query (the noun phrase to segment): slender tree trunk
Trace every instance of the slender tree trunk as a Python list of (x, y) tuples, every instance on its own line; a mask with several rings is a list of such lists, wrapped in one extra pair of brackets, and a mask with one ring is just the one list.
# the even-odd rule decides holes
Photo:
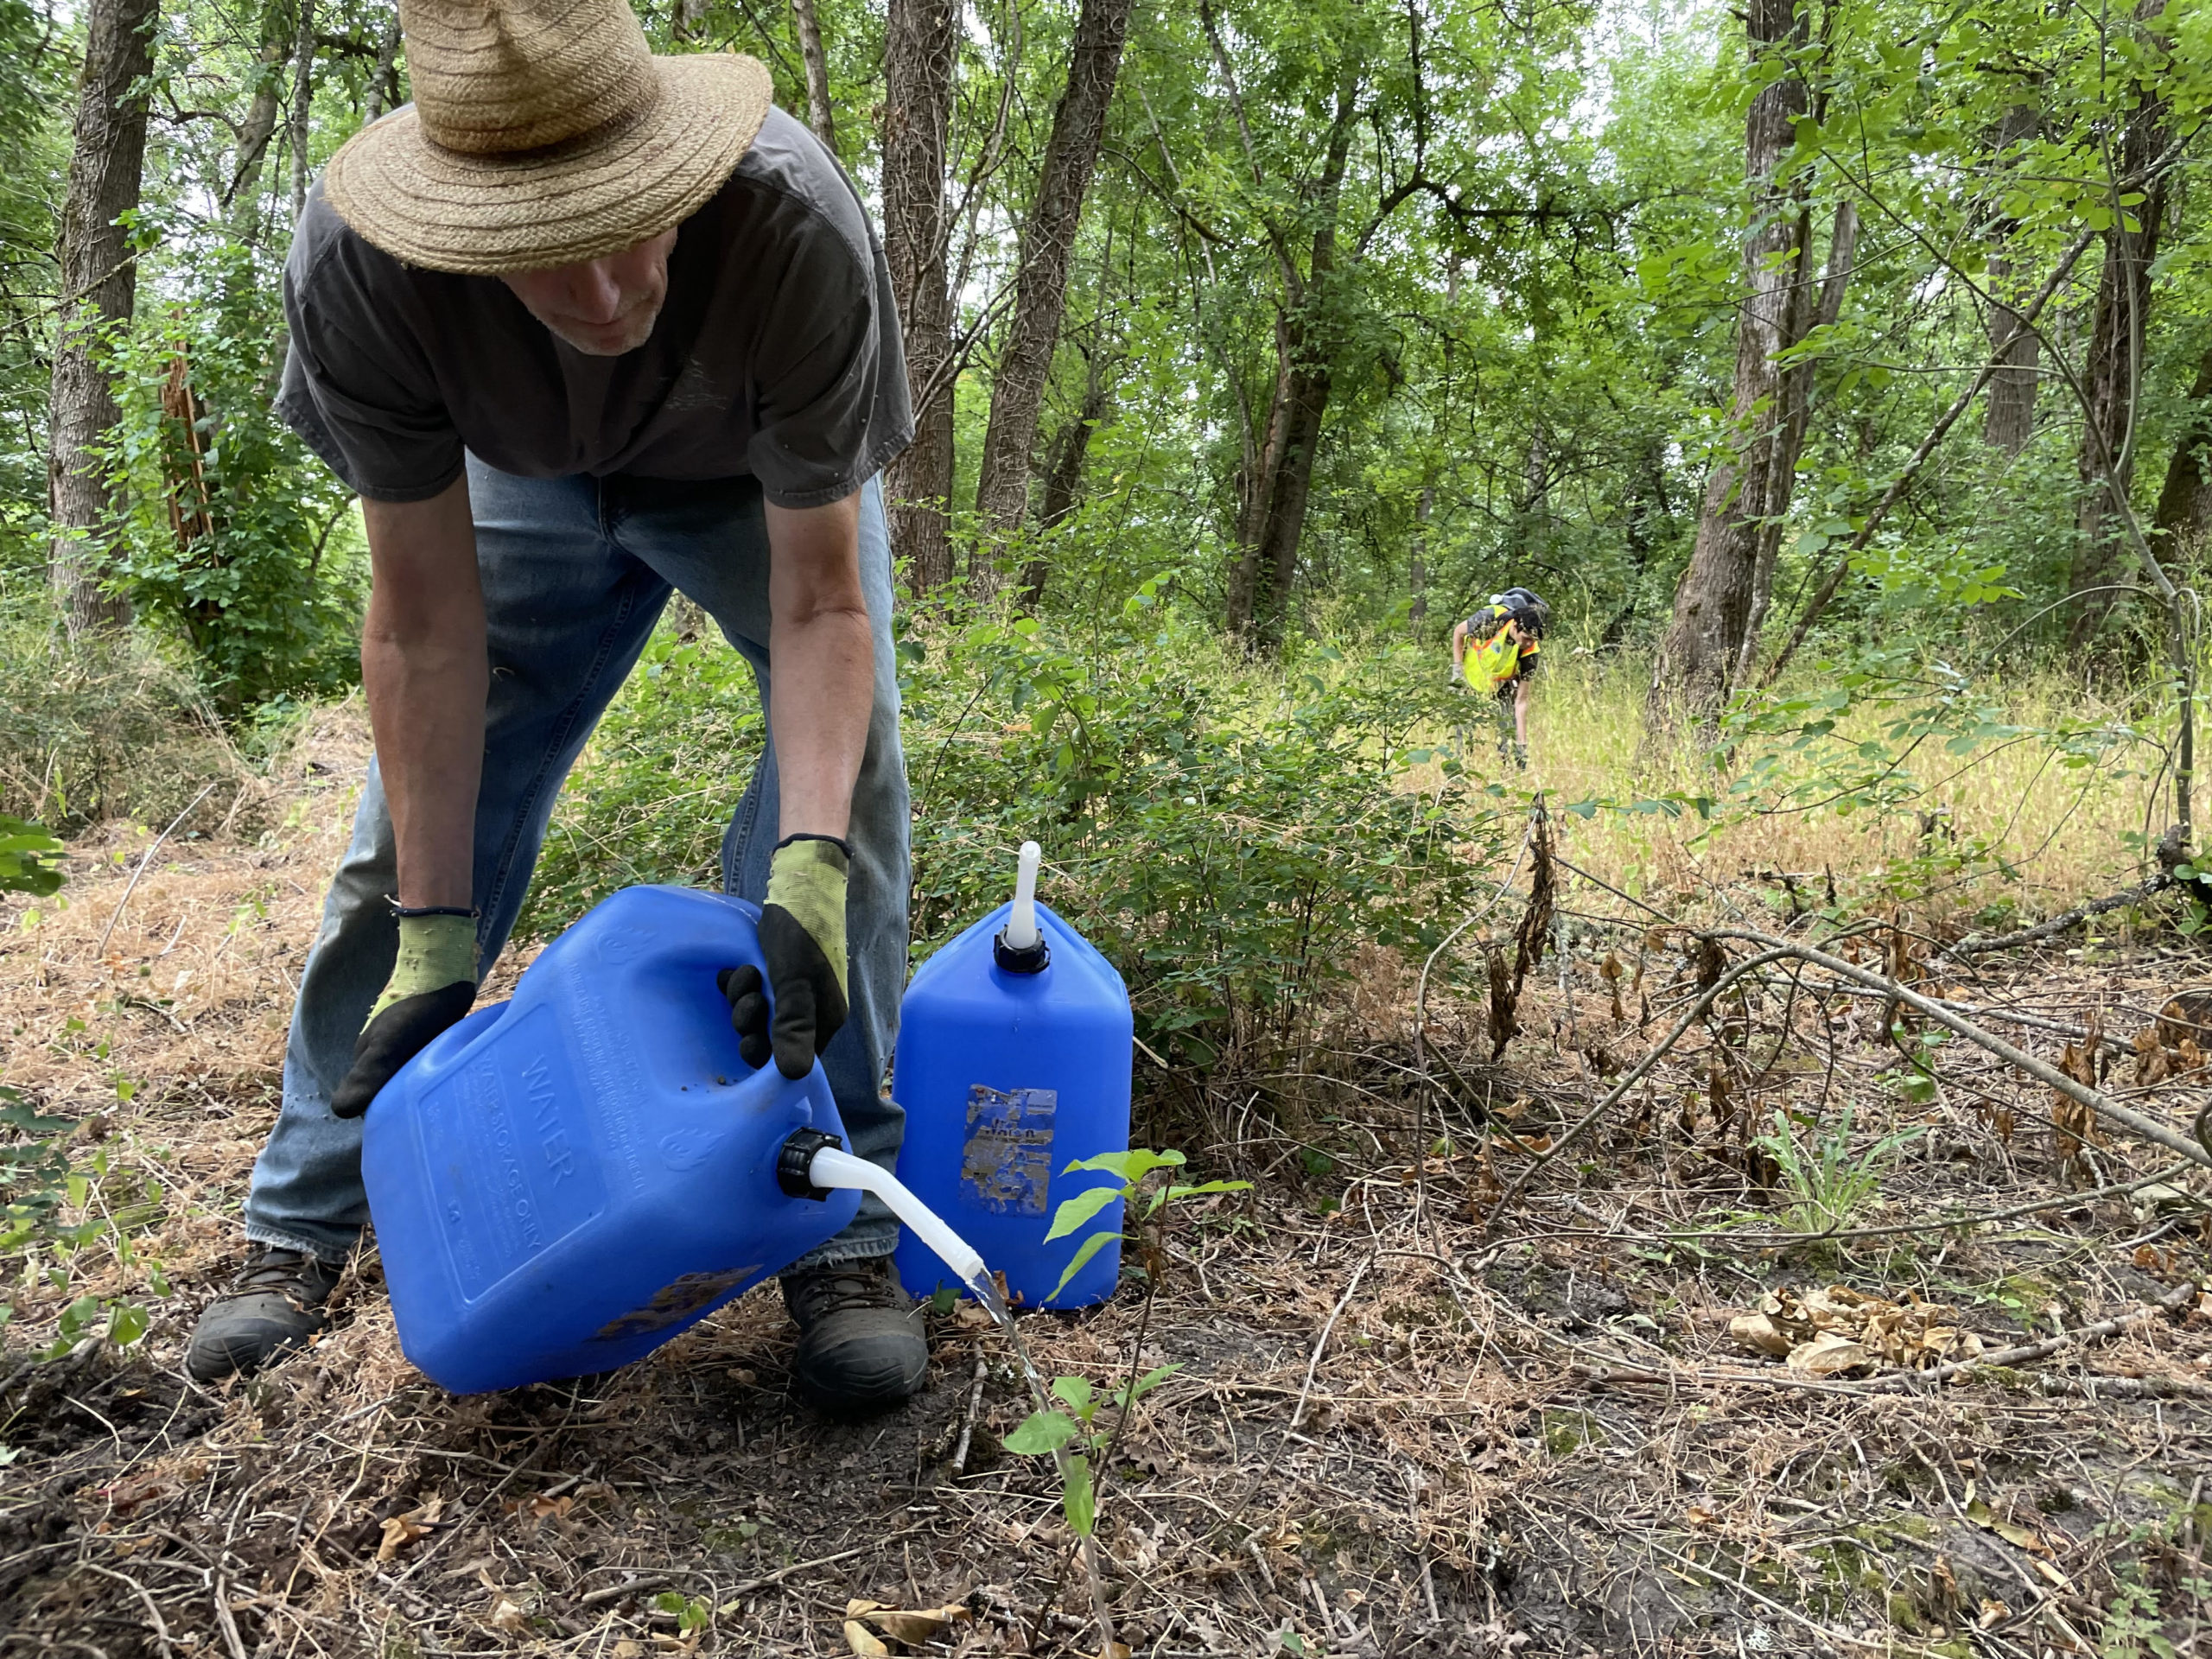
[[(2152, 266), (2157, 254), (2169, 179), (2167, 112), (2162, 102), (2146, 96), (2127, 119), (2118, 146), (2117, 171), (2120, 193), (2142, 192), (2145, 200), (2120, 215), (2103, 234), (2104, 262), (2097, 289), (2088, 353), (2081, 378), (2087, 405), (2078, 467), (2082, 490), (2069, 592), (2073, 596), (2067, 639), (2069, 650), (2082, 649), (2099, 633), (2120, 596), (2111, 590), (2129, 559), (2119, 515), (2131, 486), (2135, 461), (2134, 425), (2152, 296)], [(2139, 16), (2156, 16), (2157, 0)]]
[(61, 324), (53, 359), (49, 422), (49, 486), (52, 527), (51, 577), (72, 630), (124, 625), (130, 616), (127, 601), (102, 592), (98, 583), (114, 530), (111, 497), (93, 449), (119, 416), (109, 374), (96, 360), (101, 331), (129, 323), (135, 304), (137, 266), (119, 219), (139, 205), (148, 118), (146, 92), (159, 0), (91, 0), (67, 188), (59, 233)]
[[(1789, 189), (1773, 176), (1795, 139), (1795, 124), (1808, 110), (1804, 83), (1793, 73), (1781, 73), (1753, 99), (1746, 118), (1746, 172), (1751, 186), (1751, 223), (1743, 244), (1746, 295), (1739, 316), (1730, 452), (1709, 474), (1692, 558), (1675, 594), (1672, 620), (1660, 645), (1646, 707), (1647, 729), (1655, 735), (1672, 731), (1681, 713), (1704, 722), (1718, 711), (1744, 644), (1753, 602), (1762, 522), (1787, 509), (1795, 457), (1785, 457), (1785, 423), (1780, 419), (1783, 373), (1775, 359), (1789, 343), (1791, 308), (1804, 276), (1803, 221)], [(1745, 18), (1753, 66), (1805, 38), (1796, 0), (1749, 0)]]
[(1428, 578), (1427, 555), (1429, 530), (1433, 511), (1435, 486), (1433, 481), (1425, 483), (1417, 499), (1414, 532), (1412, 539), (1408, 563), (1408, 586), (1409, 601), (1408, 617), (1409, 632), (1418, 640), (1428, 611), (1427, 585)]
[[(1782, 376), (1780, 423), (1772, 463), (1778, 479), (1774, 489), (1778, 498), (1773, 514), (1758, 529), (1751, 603), (1731, 683), (1747, 677), (1756, 661), (1764, 625), (1769, 611), (1784, 525), (1783, 522), (1808, 427), (1814, 364), (1803, 359), (1792, 365)], [(1802, 342), (1814, 328), (1833, 324), (1838, 319), (1854, 259), (1858, 221), (1854, 207), (1847, 200), (1836, 207), (1831, 228), (1827, 268), (1815, 300), (1809, 278), (1796, 285), (1791, 305), (1789, 342), (1793, 346)], [(1801, 262), (1809, 255), (1809, 222), (1800, 218)]]
[[(1987, 321), (1992, 348), (2003, 353), (2003, 365), (1992, 378), (1985, 406), (1984, 440), (1990, 447), (2009, 456), (2021, 454), (2033, 435), (2037, 391), (2040, 380), (2040, 340), (2037, 334), (2021, 325), (2018, 313), (2001, 304), (1992, 306)], [(1989, 281), (1995, 287), (2012, 274), (2009, 262), (1993, 256), (1989, 263)]]
[(1255, 461), (1239, 474), (1238, 553), (1228, 588), (1229, 626), (1256, 653), (1274, 655), (1282, 643), (1314, 466), (1332, 386), (1333, 344), (1326, 321), (1338, 274), (1338, 223), (1360, 81), (1357, 64), (1348, 59), (1340, 69), (1335, 108), (1321, 173), (1311, 193), (1313, 232), (1306, 272), (1301, 278), (1287, 258), (1281, 263), (1285, 291), (1278, 304), (1276, 330), (1277, 377), (1266, 436)]
[(2154, 529), (2162, 535), (2158, 545), (2162, 556), (2173, 543), (2195, 543), (2212, 530), (2212, 351), (2208, 351), (2201, 360), (2190, 395), (2192, 407), (2177, 440), (2154, 514)]
[[(1132, 0), (1084, 0), (1071, 50), (1065, 87), (1058, 102), (1036, 191), (1020, 241), (1020, 266), (1013, 314), (994, 373), (989, 416), (978, 480), (977, 510), (988, 537), (1002, 537), (1019, 531), (1027, 513), (1039, 416), (1064, 314), (1071, 263), (1084, 200), (1100, 149), (1125, 42)], [(981, 564), (974, 577), (988, 580)]]
[(910, 588), (919, 597), (954, 576), (948, 516), (955, 461), (954, 400), (950, 366), (953, 311), (946, 279), (950, 229), (945, 190), (945, 170), (961, 8), (953, 0), (890, 0), (887, 25), (881, 169), (885, 248), (904, 327), (906, 362), (917, 428), (914, 443), (887, 469), (885, 479), (893, 552), (908, 562)]
[(310, 179), (310, 147), (315, 53), (315, 0), (298, 0), (299, 30), (293, 63), (295, 75), (290, 124), (292, 217), (296, 225), (303, 211)]
[(1257, 648), (1271, 657), (1279, 652), (1285, 638), (1303, 527), (1310, 500), (1312, 476), (1333, 384), (1329, 359), (1300, 329), (1287, 385), (1287, 400), (1282, 424), (1283, 440), (1269, 485), (1256, 549), (1264, 583), (1253, 623)]
[(837, 150), (833, 122), (828, 69), (815, 0), (791, 0), (806, 77), (810, 127), (834, 156)]
[(378, 54), (367, 91), (365, 115), (367, 121), (373, 122), (401, 101), (398, 96), (397, 69), (402, 35), (399, 19), (396, 9), (380, 36)]
[[(1992, 378), (1986, 395), (1983, 436), (1988, 446), (2010, 457), (2022, 452), (2032, 436), (2039, 378), (2040, 338), (2024, 324), (2019, 313), (1999, 299), (1991, 305), (1986, 321), (1991, 348), (2001, 365)], [(2018, 273), (2007, 249), (2018, 226), (2009, 219), (1998, 222), (1991, 230), (1987, 284), (1993, 295), (2003, 295)], [(2034, 136), (2041, 122), (2040, 106), (2027, 103), (2011, 109), (2000, 121), (1993, 144), (1999, 158)]]
[(262, 13), (260, 23), (259, 66), (251, 100), (238, 134), (233, 175), (223, 200), (232, 214), (234, 230), (243, 239), (252, 242), (258, 229), (259, 210), (258, 196), (269, 147), (283, 108), (288, 68), (296, 48), (297, 23), (292, 0), (270, 0)]

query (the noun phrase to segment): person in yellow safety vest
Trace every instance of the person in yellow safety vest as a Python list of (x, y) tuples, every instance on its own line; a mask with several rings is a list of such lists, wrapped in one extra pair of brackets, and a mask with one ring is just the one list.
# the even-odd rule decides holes
[(1541, 609), (1538, 604), (1512, 605), (1510, 594), (1496, 600), (1454, 627), (1452, 640), (1454, 678), (1463, 680), (1472, 690), (1491, 695), (1501, 754), (1510, 753), (1517, 766), (1527, 767), (1527, 718), (1531, 680), (1541, 654)]

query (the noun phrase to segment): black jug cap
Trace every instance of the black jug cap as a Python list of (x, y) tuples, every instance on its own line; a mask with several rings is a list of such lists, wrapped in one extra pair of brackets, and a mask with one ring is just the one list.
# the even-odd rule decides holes
[(796, 1130), (785, 1139), (778, 1155), (776, 1171), (779, 1187), (788, 1196), (821, 1200), (829, 1197), (829, 1190), (813, 1185), (810, 1171), (816, 1154), (825, 1148), (842, 1148), (842, 1142), (836, 1137), (818, 1129), (808, 1128)]
[(1009, 943), (1004, 928), (993, 938), (994, 958), (998, 967), (1007, 972), (1027, 975), (1041, 972), (1050, 963), (1050, 950), (1043, 931), (1040, 927), (1033, 942), (1026, 947), (1015, 947)]

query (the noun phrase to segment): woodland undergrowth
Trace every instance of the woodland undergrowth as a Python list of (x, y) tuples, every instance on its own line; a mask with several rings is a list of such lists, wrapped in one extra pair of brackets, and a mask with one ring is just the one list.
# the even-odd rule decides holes
[[(1260, 671), (1140, 604), (1090, 641), (1001, 614), (922, 624), (902, 642), (917, 841), (917, 956), (998, 898), (1022, 836), (1046, 844), (1046, 896), (1122, 965), (1139, 1008), (1138, 1139), (1185, 1150), (1192, 1179), (1251, 1181), (1179, 1208), (1108, 1306), (1024, 1320), (1047, 1373), (1098, 1382), (1176, 1367), (1126, 1413), (1102, 1407), (1096, 1531), (1116, 1634), (1142, 1652), (2183, 1653), (2202, 1638), (2212, 1346), (2200, 1111), (2211, 1097), (2193, 870), (2047, 938), (1986, 950), (1993, 938), (2158, 871), (2159, 734), (2147, 717), (2054, 687), (2007, 688), (2001, 713), (1950, 686), (1870, 676), (1833, 707), (1837, 672), (1720, 732), (1720, 758), (1638, 770), (1621, 736), (1632, 671), (1564, 652), (1545, 671), (1528, 774), (1506, 769), (1427, 658), (1349, 638)], [(747, 1298), (627, 1372), (483, 1401), (448, 1400), (405, 1366), (365, 1253), (329, 1337), (251, 1385), (201, 1391), (178, 1370), (182, 1337), (235, 1258), (235, 1207), (274, 1107), (283, 1017), (366, 759), (353, 704), (303, 712), (233, 768), (256, 791), (226, 824), (108, 822), (69, 842), (59, 893), (9, 898), (0, 945), (12, 1173), (0, 1599), (27, 1640), (94, 1640), (106, 1653), (865, 1652), (906, 1630), (918, 1651), (1094, 1653), (1096, 1637), (1048, 1465), (1000, 1449), (1031, 1407), (997, 1339), (959, 1312), (934, 1320), (938, 1359), (915, 1407), (860, 1430), (823, 1424), (788, 1394), (789, 1337), (771, 1298)], [(742, 659), (678, 613), (607, 720), (559, 812), (530, 918), (540, 939), (603, 891), (640, 879), (706, 881), (758, 720)]]

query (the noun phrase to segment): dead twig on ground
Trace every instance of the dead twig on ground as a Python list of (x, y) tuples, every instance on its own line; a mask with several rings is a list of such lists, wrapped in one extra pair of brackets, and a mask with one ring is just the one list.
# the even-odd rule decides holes
[(156, 853), (175, 830), (222, 779), (210, 781), (156, 837), (143, 854), (110, 916), (94, 952), (95, 960), (104, 960), (108, 944), (117, 925), (140, 880), (145, 874)]
[(1793, 955), (1840, 978), (1886, 991), (1897, 1001), (1980, 1046), (2139, 1139), (2149, 1141), (2208, 1168), (2212, 1168), (2212, 1147), (2164, 1123), (2138, 1112), (1977, 1026), (1948, 1007), (1887, 976), (1808, 945), (1783, 941), (1747, 928), (1715, 929), (1705, 936), (1716, 940), (1732, 938), (1752, 944), (1764, 951)]
[(2016, 1366), (2044, 1358), (2075, 1344), (2118, 1335), (2130, 1327), (2158, 1317), (2171, 1317), (2187, 1309), (2202, 1294), (2202, 1287), (2189, 1280), (2157, 1300), (2130, 1311), (2040, 1341), (1984, 1353), (1971, 1358), (1951, 1362), (1914, 1375), (1910, 1381), (1923, 1386), (1936, 1386), (1982, 1369)]
[(987, 1376), (987, 1364), (983, 1344), (980, 1340), (976, 1344), (972, 1384), (962, 1421), (956, 1448), (949, 1466), (949, 1478), (956, 1481), (964, 1473), (976, 1425), (980, 1410)]

